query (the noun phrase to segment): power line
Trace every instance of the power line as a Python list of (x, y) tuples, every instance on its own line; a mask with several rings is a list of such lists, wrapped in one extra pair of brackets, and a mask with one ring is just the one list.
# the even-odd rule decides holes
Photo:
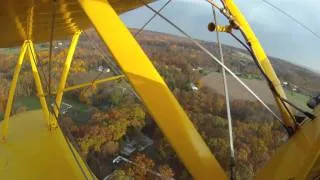
[(260, 0), (271, 7), (275, 9), (286, 16), (297, 24), (299, 25), (306, 30), (312, 34), (317, 38), (320, 40), (320, 35), (316, 33), (316, 32), (306, 25), (304, 24), (293, 16), (284, 10), (280, 8), (266, 0)]

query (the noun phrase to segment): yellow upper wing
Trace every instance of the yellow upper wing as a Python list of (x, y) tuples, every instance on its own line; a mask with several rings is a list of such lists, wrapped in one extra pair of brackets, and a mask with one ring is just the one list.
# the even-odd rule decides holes
[[(19, 46), (27, 39), (33, 40), (34, 43), (46, 42), (50, 40), (50, 34), (52, 27), (53, 12), (55, 12), (54, 35), (54, 40), (64, 39), (72, 34), (76, 31), (85, 29), (89, 27), (90, 23), (85, 14), (82, 10), (77, 0), (56, 0), (55, 5), (53, 0), (2, 0), (0, 7), (0, 22), (1, 26), (0, 39), (0, 48)], [(117, 12), (119, 14), (123, 13), (141, 6), (142, 4), (140, 0), (109, 0), (110, 3)]]

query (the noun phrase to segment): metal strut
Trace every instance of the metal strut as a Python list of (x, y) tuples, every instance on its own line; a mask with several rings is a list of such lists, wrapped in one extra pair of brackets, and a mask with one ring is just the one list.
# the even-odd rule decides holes
[(80, 34), (81, 36), (81, 31), (79, 31), (75, 33), (72, 39), (68, 52), (67, 57), (65, 61), (62, 73), (60, 79), (59, 85), (57, 91), (56, 99), (55, 100), (56, 106), (54, 106), (54, 110), (55, 114), (59, 115), (59, 111), (63, 96), (65, 87), (67, 80), (71, 64), (72, 64), (73, 56), (75, 52), (76, 47), (79, 40)]
[(16, 65), (13, 77), (10, 87), (7, 103), (4, 118), (2, 129), (2, 141), (6, 141), (8, 134), (9, 122), (10, 114), (11, 114), (14, 97), (15, 92), (18, 79), (22, 64), (24, 60), (26, 53), (28, 53), (29, 58), (36, 86), (37, 92), (41, 105), (45, 120), (47, 121), (49, 128), (52, 123), (49, 117), (49, 112), (42, 85), (39, 73), (37, 67), (36, 63), (37, 61), (35, 53), (34, 46), (31, 40), (26, 40), (23, 44), (21, 48), (20, 53), (17, 64)]
[[(274, 88), (273, 94), (281, 113), (285, 126), (295, 131), (296, 127), (295, 119), (291, 115), (291, 110), (286, 107), (282, 101), (280, 97), (286, 98), (285, 93), (277, 76), (270, 62), (261, 45), (259, 41), (255, 35), (249, 24), (236, 5), (232, 0), (223, 0), (225, 8), (229, 11), (227, 13), (221, 9), (221, 12), (228, 16), (226, 17), (231, 20), (237, 24), (244, 37), (247, 41), (248, 45), (251, 47), (252, 51), (256, 58), (259, 65), (267, 76), (271, 83)], [(209, 3), (213, 4), (212, 0), (208, 0)]]

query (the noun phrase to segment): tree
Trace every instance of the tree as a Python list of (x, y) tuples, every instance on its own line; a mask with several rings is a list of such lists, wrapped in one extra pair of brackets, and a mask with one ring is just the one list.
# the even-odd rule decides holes
[(148, 179), (147, 178), (148, 174), (148, 170), (152, 170), (155, 165), (154, 161), (153, 160), (148, 158), (145, 154), (138, 153), (138, 154), (133, 157), (132, 160), (135, 164), (136, 165), (132, 165), (126, 169), (126, 174), (127, 174), (135, 179), (142, 180)]
[(174, 175), (174, 173), (172, 169), (167, 165), (163, 165), (161, 166), (160, 167), (159, 165), (158, 170), (162, 177), (159, 179), (164, 180), (173, 179)]
[(91, 105), (92, 103), (92, 97), (95, 93), (95, 88), (91, 87), (90, 87), (88, 88), (87, 88), (83, 90), (81, 90), (79, 98), (80, 101), (86, 104)]
[(121, 170), (115, 170), (109, 177), (110, 180), (129, 180), (133, 179), (131, 178), (130, 177), (126, 175), (125, 171)]
[(119, 148), (119, 143), (115, 141), (110, 141), (106, 142), (106, 143), (102, 145), (101, 150), (102, 153), (106, 155), (115, 155), (118, 151), (119, 153), (120, 146)]

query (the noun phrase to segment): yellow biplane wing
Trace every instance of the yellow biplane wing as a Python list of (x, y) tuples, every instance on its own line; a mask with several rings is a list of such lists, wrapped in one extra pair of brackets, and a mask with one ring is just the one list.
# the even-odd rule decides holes
[[(1, 26), (0, 41), (0, 48), (4, 48), (16, 46), (20, 46), (26, 39), (31, 40), (35, 43), (48, 42), (50, 39), (50, 34), (52, 25), (53, 11), (55, 16), (54, 27), (54, 40), (58, 40), (65, 39), (75, 34), (79, 30), (84, 30), (90, 26), (90, 22), (77, 0), (58, 0), (54, 5), (52, 0), (5, 0), (1, 2), (0, 11), (0, 22)], [(141, 1), (137, 0), (110, 0), (110, 3), (116, 12), (120, 14), (136, 8), (142, 5)], [(150, 0), (145, 2), (150, 2)]]
[[(65, 86), (75, 50), (81, 32), (92, 25), (96, 30), (105, 44), (109, 49), (115, 60), (141, 100), (160, 128), (192, 176), (196, 179), (227, 179), (227, 176), (186, 114), (164, 81), (147, 56), (119, 17), (120, 14), (139, 7), (151, 0), (28, 0), (3, 0), (0, 6), (0, 21), (1, 25), (0, 38), (0, 48), (21, 46), (20, 55), (15, 68), (10, 88), (4, 119), (0, 124), (2, 128), (1, 134), (4, 141), (0, 145), (0, 179), (96, 179), (59, 128), (56, 128), (56, 118), (51, 118), (54, 113), (58, 114), (63, 95), (66, 90)], [(73, 36), (60, 79), (56, 95), (56, 106), (50, 115), (37, 67), (37, 60), (33, 44), (66, 39)], [(16, 85), (25, 54), (29, 55), (30, 64), (33, 72), (38, 95), (40, 100), (45, 121), (40, 116), (40, 111), (30, 112), (12, 117), (9, 121)], [(281, 96), (285, 97), (284, 92), (276, 75), (267, 57), (249, 25), (232, 0), (222, 0), (233, 19), (242, 29), (253, 49), (253, 53), (257, 56), (257, 60)], [(288, 143), (284, 150), (291, 150), (296, 140), (303, 139), (304, 135), (309, 136), (315, 132), (316, 138), (310, 142), (319, 144), (319, 123), (313, 120), (314, 126), (309, 125), (306, 133), (297, 133), (296, 137), (292, 138), (293, 143)], [(289, 118), (289, 110), (285, 110), (276, 95), (285, 125), (295, 130), (294, 119)], [(310, 146), (309, 151), (318, 153), (315, 158), (304, 156), (307, 160), (312, 159), (311, 163), (306, 165), (308, 172), (315, 163), (319, 155), (318, 146)], [(284, 168), (296, 161), (282, 161), (286, 164), (281, 164)], [(284, 154), (294, 156), (300, 153), (306, 153), (302, 150), (290, 154), (286, 152)], [(268, 166), (272, 167), (280, 163), (275, 162)], [(106, 82), (112, 79), (105, 79), (100, 81)], [(304, 172), (301, 179), (308, 175)], [(282, 158), (282, 153), (277, 156)], [(87, 86), (88, 83), (79, 86)], [(268, 169), (262, 172), (270, 172)], [(289, 177), (285, 174), (281, 177)]]

